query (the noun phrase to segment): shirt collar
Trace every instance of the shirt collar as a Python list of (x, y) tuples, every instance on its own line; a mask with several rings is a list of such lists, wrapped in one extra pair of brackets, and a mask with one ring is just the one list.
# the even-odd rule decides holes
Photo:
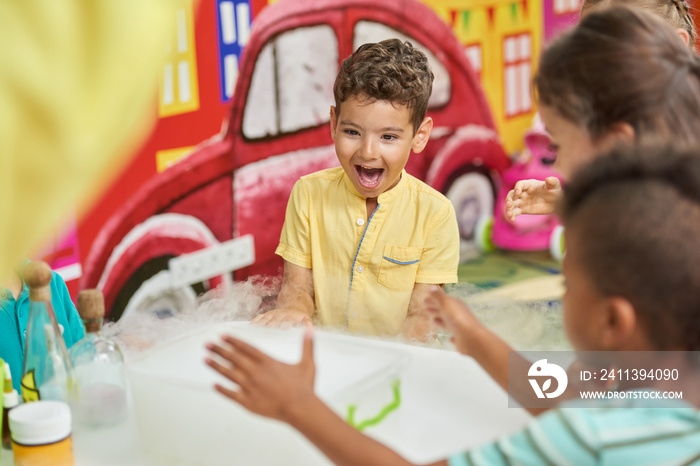
[[(401, 173), (401, 177), (398, 183), (391, 189), (381, 194), (378, 199), (378, 204), (384, 204), (400, 197), (406, 188), (408, 182), (407, 180), (408, 176), (404, 168)], [(344, 183), (348, 190), (356, 196), (366, 200), (357, 190), (350, 179), (347, 173), (343, 172)]]
[[(28, 297), (28, 288), (24, 280), (23, 272), (26, 267), (31, 261), (27, 258), (25, 258), (22, 263), (15, 271), (20, 278), (22, 284), (22, 288), (18, 296), (16, 301), (19, 302), (23, 299)], [(0, 301), (7, 300), (14, 300), (11, 290), (6, 288), (0, 287)]]

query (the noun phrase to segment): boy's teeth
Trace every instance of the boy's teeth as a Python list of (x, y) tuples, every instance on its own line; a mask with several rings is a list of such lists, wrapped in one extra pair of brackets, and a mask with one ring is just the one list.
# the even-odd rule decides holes
[(358, 178), (361, 184), (366, 187), (370, 188), (376, 186), (380, 181), (384, 170), (380, 168), (373, 168), (357, 165)]

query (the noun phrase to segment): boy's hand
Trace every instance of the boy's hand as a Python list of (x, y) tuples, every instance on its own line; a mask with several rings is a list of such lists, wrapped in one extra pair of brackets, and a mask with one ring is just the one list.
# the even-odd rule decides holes
[(541, 215), (554, 213), (557, 202), (562, 196), (561, 183), (557, 177), (551, 176), (542, 181), (536, 180), (522, 180), (517, 182), (513, 190), (509, 192), (506, 198), (506, 216), (512, 223), (516, 219), (518, 215), (525, 214)]
[(312, 319), (304, 312), (296, 309), (283, 308), (279, 309), (274, 309), (257, 316), (251, 320), (251, 324), (269, 327), (285, 328), (303, 326), (313, 326)]
[(433, 316), (435, 324), (451, 333), (451, 340), (459, 352), (466, 355), (473, 355), (474, 351), (472, 337), (476, 331), (483, 327), (481, 323), (477, 320), (465, 303), (458, 299), (449, 296), (437, 286), (433, 286), (430, 293), (425, 301), (427, 311)]
[(283, 363), (272, 358), (248, 344), (230, 336), (223, 336), (220, 344), (208, 343), (206, 348), (220, 357), (222, 363), (210, 358), (205, 359), (206, 364), (239, 386), (237, 390), (227, 388), (219, 384), (215, 384), (215, 389), (220, 393), (238, 403), (246, 409), (256, 414), (289, 423), (289, 409), (299, 408), (301, 404), (314, 398), (314, 390), (315, 366), (313, 358), (313, 330), (309, 327), (304, 336), (301, 361), (297, 364), (293, 365)]

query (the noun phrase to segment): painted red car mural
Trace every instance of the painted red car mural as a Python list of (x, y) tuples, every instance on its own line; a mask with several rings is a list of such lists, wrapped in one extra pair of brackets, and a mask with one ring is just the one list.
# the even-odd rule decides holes
[[(328, 127), (329, 108), (333, 103), (332, 85), (341, 61), (361, 44), (399, 36), (427, 53), (436, 79), (428, 111), (436, 124), (425, 152), (410, 157), (406, 170), (444, 193), (455, 203), (463, 239), (471, 239), (478, 216), (491, 212), (499, 173), (511, 164), (503, 150), (477, 76), (471, 68), (463, 48), (448, 27), (431, 9), (413, 0), (314, 0), (276, 3), (268, 7), (255, 19), (249, 41), (243, 53), (229, 115), (221, 133), (200, 144), (190, 156), (148, 181), (108, 221), (93, 244), (85, 264), (81, 287), (99, 287), (104, 293), (108, 317), (116, 321), (124, 312), (165, 309), (182, 305), (204, 289), (257, 274), (278, 275), (283, 261), (274, 254), (284, 219), (284, 213), (291, 188), (300, 176), (338, 164)], [(232, 273), (236, 265), (249, 264)]]

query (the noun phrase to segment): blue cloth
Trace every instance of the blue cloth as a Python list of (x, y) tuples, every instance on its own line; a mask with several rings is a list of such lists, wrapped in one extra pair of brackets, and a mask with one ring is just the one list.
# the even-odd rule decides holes
[[(9, 363), (12, 376), (13, 386), (20, 394), (20, 386), (25, 346), (25, 337), (30, 305), (29, 298), (29, 291), (27, 286), (23, 281), (23, 288), (16, 301), (10, 290), (0, 288), (0, 358)], [(84, 327), (81, 319), (71, 299), (65, 281), (53, 271), (50, 287), (53, 307), (59, 325), (63, 326), (63, 338), (68, 348), (83, 338), (84, 334)]]
[(596, 401), (596, 408), (586, 406), (591, 404), (583, 399), (562, 404), (560, 408), (549, 411), (536, 418), (527, 428), (497, 441), (451, 457), (449, 461), (449, 466), (491, 466), (517, 464), (524, 465), (571, 465), (575, 466), (596, 465), (681, 465), (700, 464), (700, 410), (680, 400), (667, 401), (663, 406), (643, 400), (611, 401), (608, 406), (600, 406), (601, 401)]

